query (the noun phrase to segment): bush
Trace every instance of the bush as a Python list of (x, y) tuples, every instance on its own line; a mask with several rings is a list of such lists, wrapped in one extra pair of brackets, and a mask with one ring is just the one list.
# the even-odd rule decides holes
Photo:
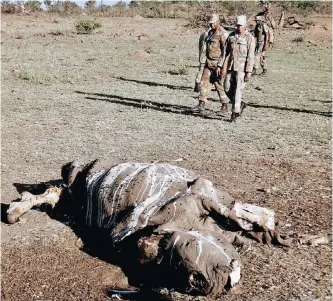
[(120, 1), (119, 1), (113, 5), (113, 7), (120, 8), (126, 8), (126, 2)]
[(10, 1), (2, 1), (1, 6), (1, 13), (14, 13), (15, 11), (15, 4)]
[(75, 27), (78, 34), (91, 34), (95, 29), (99, 28), (103, 27), (102, 26), (101, 22), (96, 21), (88, 19), (83, 19), (75, 21)]
[(292, 42), (299, 43), (304, 42), (304, 38), (300, 36), (292, 40)]
[(30, 12), (33, 12), (42, 11), (41, 6), (42, 3), (39, 1), (33, 0), (29, 0), (25, 2), (25, 9)]
[(94, 0), (89, 0), (91, 1), (86, 1), (84, 7), (86, 8), (84, 9), (90, 10), (94, 10), (94, 9), (96, 5), (96, 1)]
[(196, 28), (207, 27), (208, 25), (208, 21), (213, 13), (220, 14), (221, 22), (225, 24), (230, 24), (234, 23), (236, 15), (245, 14), (249, 18), (256, 13), (261, 10), (259, 4), (255, 1), (224, 1), (218, 2), (213, 1), (209, 2), (205, 1), (198, 4), (193, 4), (194, 8), (188, 18), (189, 22), (188, 26)]
[(47, 8), (49, 12), (63, 14), (63, 15), (80, 14), (82, 13), (82, 10), (80, 6), (74, 2), (68, 1), (56, 1), (53, 3), (48, 3)]
[(187, 68), (186, 67), (186, 66), (176, 66), (174, 67), (170, 70), (168, 72), (169, 74), (174, 75), (188, 75), (188, 73), (189, 73)]
[(312, 14), (313, 12), (325, 14), (331, 14), (332, 12), (332, 5), (331, 1), (276, 1), (275, 3), (274, 1), (275, 6), (280, 7), (284, 10), (289, 13), (298, 14), (306, 16)]
[(62, 31), (58, 29), (59, 30), (54, 31), (50, 31), (49, 34), (53, 36), (62, 36), (66, 34)]

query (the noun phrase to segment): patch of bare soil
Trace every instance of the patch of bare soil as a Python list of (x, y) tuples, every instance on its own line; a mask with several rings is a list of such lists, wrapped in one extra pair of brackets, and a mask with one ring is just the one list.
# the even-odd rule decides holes
[[(75, 158), (87, 160), (114, 156), (133, 161), (172, 160), (183, 157), (177, 164), (194, 170), (228, 192), (238, 200), (264, 206), (274, 210), (282, 232), (295, 238), (302, 234), (328, 235), (331, 244), (331, 179), (331, 40), (321, 39), (321, 33), (296, 30), (282, 31), (269, 54), (269, 75), (265, 77), (255, 76), (246, 87), (245, 98), (248, 104), (243, 116), (235, 123), (227, 122), (230, 116), (218, 117), (213, 114), (193, 116), (183, 111), (197, 103), (196, 94), (192, 92), (197, 68), (197, 46), (198, 34), (184, 29), (182, 21), (176, 20), (121, 18), (104, 18), (101, 34), (79, 36), (73, 33), (74, 19), (53, 17), (11, 16), (3, 15), (2, 21), (2, 214), (7, 204), (19, 197), (12, 184), (16, 182), (25, 183), (36, 183), (60, 178), (60, 169), (63, 164)], [(129, 288), (126, 278), (120, 268), (101, 259), (87, 249), (75, 232), (66, 222), (60, 222), (39, 211), (30, 211), (21, 223), (13, 225), (2, 224), (2, 300), (111, 300), (106, 292), (107, 288)], [(223, 297), (227, 300), (331, 300), (331, 245), (284, 248), (269, 247), (253, 242), (250, 248), (240, 251), (243, 264), (243, 285)], [(209, 298), (188, 296), (172, 293), (172, 300), (210, 300)], [(207, 107), (211, 110), (218, 110), (217, 94), (213, 91)], [(172, 75), (167, 71), (180, 69), (188, 72)], [(304, 39), (295, 42), (300, 35)], [(137, 39), (143, 34), (146, 39)]]

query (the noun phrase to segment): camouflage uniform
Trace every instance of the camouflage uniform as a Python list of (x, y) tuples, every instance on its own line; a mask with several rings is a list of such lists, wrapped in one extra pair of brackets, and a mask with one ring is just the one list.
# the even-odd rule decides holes
[(200, 90), (199, 101), (205, 102), (209, 93), (214, 85), (218, 93), (220, 99), (222, 103), (228, 103), (228, 100), (224, 93), (223, 88), (217, 75), (217, 67), (222, 67), (224, 59), (225, 48), (225, 44), (228, 34), (226, 30), (220, 25), (215, 31), (211, 29), (205, 38), (204, 42), (199, 58), (200, 62), (200, 66), (203, 71), (201, 81), (201, 86)]
[(194, 92), (200, 92), (200, 86), (204, 68), (204, 64), (205, 63), (201, 64), (201, 60), (205, 62), (206, 54), (206, 43), (205, 41), (208, 35), (209, 31), (209, 30), (201, 34), (200, 38), (199, 39), (199, 62), (200, 66), (195, 81), (195, 87)]
[(255, 41), (253, 36), (246, 30), (242, 36), (235, 31), (229, 35), (226, 44), (226, 57), (229, 56), (227, 63), (228, 69), (224, 84), (224, 88), (226, 93), (228, 97), (232, 103), (232, 113), (241, 113), (241, 105), (243, 93), (245, 86), (245, 72), (249, 72), (252, 73), (254, 64), (254, 59)]
[(264, 22), (260, 22), (262, 23), (257, 24), (254, 30), (254, 36), (256, 41), (255, 52), (255, 57), (254, 68), (255, 70), (259, 68), (259, 64), (260, 64), (263, 70), (267, 70), (267, 62), (265, 53), (264, 48), (268, 46), (268, 34), (269, 34), (268, 30), (268, 26)]

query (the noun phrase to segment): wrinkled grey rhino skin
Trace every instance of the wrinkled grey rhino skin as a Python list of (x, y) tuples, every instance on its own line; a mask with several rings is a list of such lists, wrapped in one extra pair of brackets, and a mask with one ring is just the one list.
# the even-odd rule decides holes
[(184, 292), (207, 295), (218, 295), (237, 284), (241, 277), (241, 264), (239, 255), (233, 245), (237, 232), (245, 228), (241, 226), (244, 221), (238, 222), (232, 212), (235, 202), (227, 193), (217, 190), (210, 181), (200, 178), (191, 171), (165, 163), (123, 163), (115, 158), (105, 161), (94, 161), (86, 164), (75, 161), (64, 165), (62, 169), (62, 176), (72, 198), (82, 209), (86, 225), (102, 229), (108, 233), (114, 247), (127, 245), (134, 254), (138, 254), (138, 261), (144, 266), (154, 266), (157, 272), (153, 275), (153, 282), (147, 282), (143, 276), (141, 286), (166, 286)]

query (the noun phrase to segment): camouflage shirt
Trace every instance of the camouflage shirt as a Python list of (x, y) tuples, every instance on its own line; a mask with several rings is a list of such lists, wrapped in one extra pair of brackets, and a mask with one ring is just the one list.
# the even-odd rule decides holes
[(209, 31), (209, 30), (201, 34), (201, 35), (199, 39), (199, 63), (201, 64), (205, 64), (206, 60), (206, 48), (207, 50), (206, 43), (206, 39), (208, 35)]
[(254, 63), (255, 40), (253, 36), (247, 30), (243, 35), (239, 35), (235, 30), (229, 36), (226, 43), (226, 56), (230, 55), (229, 56), (228, 65), (228, 70), (233, 71), (252, 72)]
[(264, 42), (268, 36), (268, 29), (269, 31), (267, 24), (266, 24), (262, 22), (261, 24), (257, 24), (255, 27), (254, 32), (254, 36), (256, 40), (257, 43)]
[(207, 63), (208, 67), (214, 67), (218, 66), (222, 67), (225, 55), (225, 43), (228, 36), (228, 32), (221, 26), (215, 30), (210, 29), (205, 37), (204, 43), (205, 45), (201, 49), (200, 56), (200, 63), (203, 64)]

